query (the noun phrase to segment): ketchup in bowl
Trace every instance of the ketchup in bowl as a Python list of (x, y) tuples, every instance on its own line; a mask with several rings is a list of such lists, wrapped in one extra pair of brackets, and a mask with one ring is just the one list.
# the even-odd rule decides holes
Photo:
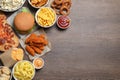
[(70, 24), (70, 18), (67, 16), (60, 16), (58, 19), (57, 24), (59, 28), (64, 29), (68, 28)]

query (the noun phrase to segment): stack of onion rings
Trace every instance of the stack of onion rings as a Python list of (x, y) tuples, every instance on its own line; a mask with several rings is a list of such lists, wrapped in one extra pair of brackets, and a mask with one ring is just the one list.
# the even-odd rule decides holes
[(71, 4), (72, 4), (71, 0), (54, 0), (51, 4), (51, 6), (55, 11), (57, 15), (69, 15), (70, 11)]

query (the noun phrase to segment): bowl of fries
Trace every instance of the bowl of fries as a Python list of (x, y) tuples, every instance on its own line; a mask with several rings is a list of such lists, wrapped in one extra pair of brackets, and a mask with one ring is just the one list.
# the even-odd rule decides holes
[(34, 66), (31, 62), (26, 60), (21, 60), (23, 61), (18, 61), (14, 66), (12, 72), (12, 74), (15, 80), (32, 80), (34, 78), (35, 74), (35, 70)]
[(42, 7), (36, 12), (35, 17), (35, 19), (38, 25), (44, 28), (48, 28), (53, 26), (55, 24), (56, 20), (56, 14), (54, 10), (52, 8), (48, 7)]
[(48, 5), (49, 0), (28, 0), (28, 3), (34, 8), (39, 9), (41, 7)]

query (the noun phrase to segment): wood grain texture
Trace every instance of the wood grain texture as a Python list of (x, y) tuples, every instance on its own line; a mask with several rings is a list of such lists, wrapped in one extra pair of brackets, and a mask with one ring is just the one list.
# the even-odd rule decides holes
[[(52, 44), (52, 51), (44, 56), (43, 57), (45, 61), (45, 66), (42, 70), (38, 70), (36, 73), (34, 80), (120, 80), (120, 0), (72, 0), (72, 6), (70, 15), (69, 15), (72, 21), (70, 28), (66, 30), (62, 30), (58, 29), (56, 25), (51, 28), (45, 30)], [(25, 5), (28, 5), (27, 1)], [(32, 11), (35, 12), (35, 10)]]

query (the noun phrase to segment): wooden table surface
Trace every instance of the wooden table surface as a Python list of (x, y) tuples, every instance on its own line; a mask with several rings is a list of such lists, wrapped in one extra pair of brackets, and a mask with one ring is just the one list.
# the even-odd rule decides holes
[[(72, 0), (72, 6), (70, 15), (69, 15), (72, 21), (70, 28), (66, 30), (62, 30), (58, 29), (56, 25), (51, 28), (45, 30), (52, 44), (52, 51), (48, 53), (42, 57), (45, 61), (45, 65), (43, 69), (37, 71), (34, 79), (32, 80), (120, 80), (120, 0)], [(27, 5), (32, 9), (26, 1), (25, 7)], [(5, 13), (9, 15), (13, 13)]]

